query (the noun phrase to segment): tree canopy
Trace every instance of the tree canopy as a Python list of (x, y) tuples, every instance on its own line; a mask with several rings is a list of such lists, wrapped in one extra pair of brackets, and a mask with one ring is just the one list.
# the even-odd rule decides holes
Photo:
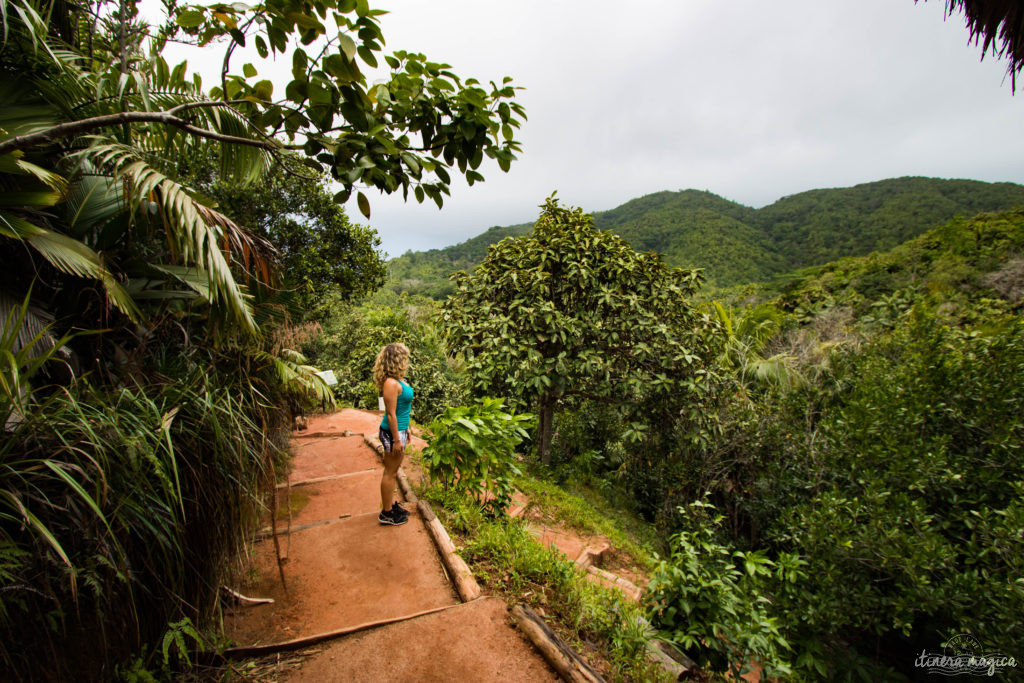
[(694, 418), (711, 389), (710, 359), (714, 356), (717, 323), (688, 302), (701, 283), (700, 271), (668, 268), (657, 253), (637, 253), (622, 239), (594, 228), (592, 217), (578, 209), (565, 208), (549, 197), (531, 234), (518, 238), (508, 238), (491, 247), (485, 260), (470, 273), (455, 274), (457, 292), (445, 303), (442, 313), (451, 350), (464, 353), (477, 392), (511, 397), (521, 402), (536, 403), (539, 414), (538, 453), (545, 462), (549, 456), (552, 420), (559, 401), (589, 399), (604, 402), (635, 404), (653, 396), (662, 399), (663, 406)]
[[(836, 259), (886, 250), (958, 216), (972, 216), (982, 211), (1000, 211), (1024, 204), (1024, 186), (1016, 184), (914, 177), (903, 177), (861, 184), (852, 187), (811, 190), (780, 198), (772, 204), (756, 209), (727, 200), (709, 192), (692, 190), (658, 192), (633, 199), (613, 209), (593, 213), (595, 225), (623, 237), (636, 251), (657, 250), (671, 267), (702, 267), (708, 286), (725, 287), (767, 280), (800, 267), (823, 264)], [(453, 292), (446, 276), (453, 271), (471, 269), (484, 258), (487, 246), (507, 237), (527, 234), (530, 224), (492, 228), (458, 245), (424, 252), (410, 252), (388, 262), (390, 288), (442, 299)]]
[(272, 168), (263, 181), (254, 187), (242, 187), (220, 179), (212, 164), (202, 162), (188, 173), (202, 193), (216, 201), (218, 209), (275, 246), (283, 288), (294, 291), (304, 310), (332, 291), (345, 301), (370, 294), (383, 284), (386, 272), (382, 256), (377, 250), (381, 240), (372, 228), (351, 222), (343, 207), (335, 201), (326, 176), (292, 175), (279, 165)]
[[(509, 78), (485, 88), (421, 54), (400, 51), (384, 56), (378, 16), (363, 0), (284, 1), (263, 5), (165, 5), (165, 24), (155, 28), (138, 21), (136, 1), (75, 6), (53, 0), (3, 0), (0, 72), (13, 75), (0, 85), (0, 172), (6, 193), (0, 212), (0, 235), (30, 247), (51, 267), (66, 275), (99, 279), (107, 301), (135, 320), (156, 302), (200, 296), (241, 333), (256, 333), (249, 284), (271, 281), (271, 248), (181, 183), (180, 160), (208, 156), (220, 159), (219, 178), (241, 188), (253, 184), (274, 162), (292, 174), (327, 172), (342, 187), (334, 199), (344, 200), (358, 187), (372, 187), (442, 204), (455, 166), (470, 184), (484, 179), (477, 169), (486, 155), (506, 170), (520, 147), (513, 134), (524, 117)], [(208, 90), (184, 62), (172, 67), (161, 53), (168, 40), (185, 40), (216, 50), (223, 65), (220, 83)], [(279, 97), (255, 64), (232, 62), (236, 47), (252, 43), (265, 59), (285, 53), (292, 57), (292, 78)], [(387, 77), (371, 85), (363, 68), (385, 65)], [(359, 191), (359, 208), (369, 216), (369, 200)], [(141, 261), (133, 250), (146, 243)]]

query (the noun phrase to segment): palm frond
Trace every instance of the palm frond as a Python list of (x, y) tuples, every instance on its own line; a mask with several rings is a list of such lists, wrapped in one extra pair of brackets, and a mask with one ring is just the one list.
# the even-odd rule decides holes
[(0, 211), (0, 236), (21, 240), (29, 244), (55, 267), (65, 273), (79, 277), (96, 279), (101, 281), (111, 303), (134, 321), (140, 321), (143, 316), (129, 294), (105, 266), (100, 255), (83, 243), (64, 234), (42, 228), (21, 217), (7, 211)]
[(1024, 4), (1016, 0), (946, 0), (945, 7), (947, 16), (952, 16), (958, 11), (964, 15), (971, 39), (976, 43), (981, 42), (983, 57), (990, 49), (997, 58), (1006, 58), (1010, 61), (1007, 70), (1011, 78), (1011, 86), (1015, 91), (1016, 83), (1016, 75), (1024, 66)]
[(111, 174), (115, 180), (125, 181), (129, 192), (128, 203), (136, 213), (143, 203), (154, 202), (158, 208), (167, 237), (178, 257), (185, 265), (193, 265), (206, 276), (210, 304), (221, 308), (249, 334), (256, 334), (258, 329), (252, 315), (250, 296), (233, 276), (228, 258), (220, 247), (227, 225), (237, 226), (211, 209), (200, 204), (179, 184), (149, 164), (136, 149), (114, 142), (104, 140), (77, 154), (79, 158)]
[(55, 346), (56, 342), (47, 329), (55, 322), (53, 315), (29, 304), (29, 295), (21, 302), (0, 290), (0, 348), (5, 348), (14, 353), (21, 349), (28, 349), (32, 355), (40, 356)]
[(276, 355), (261, 351), (255, 353), (253, 358), (270, 366), (282, 388), (288, 393), (324, 402), (331, 406), (336, 403), (331, 389), (317, 373), (317, 369), (307, 364), (307, 359), (296, 350), (284, 348)]
[(792, 365), (793, 357), (780, 354), (766, 359), (758, 358), (749, 360), (743, 367), (741, 374), (744, 379), (752, 379), (761, 384), (775, 386), (787, 390), (801, 386), (805, 382), (800, 374)]
[(65, 198), (64, 213), (67, 224), (72, 234), (87, 230), (92, 233), (99, 234), (105, 226), (123, 216), (127, 209), (120, 186), (107, 176), (97, 175), (82, 175), (69, 187)]

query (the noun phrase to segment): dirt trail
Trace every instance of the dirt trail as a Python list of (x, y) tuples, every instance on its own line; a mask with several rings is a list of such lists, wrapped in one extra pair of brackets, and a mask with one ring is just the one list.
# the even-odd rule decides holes
[[(226, 635), (241, 646), (273, 644), (394, 618), (397, 622), (365, 630), (317, 645), (299, 664), (282, 674), (282, 679), (298, 681), (541, 681), (558, 679), (534, 648), (509, 622), (507, 604), (494, 597), (461, 604), (418, 512), (412, 505), (409, 523), (396, 527), (378, 525), (381, 463), (375, 451), (366, 445), (362, 435), (376, 436), (380, 415), (348, 409), (310, 419), (307, 431), (295, 434), (295, 466), (287, 487), (278, 490), (281, 510), (291, 509), (291, 534), (279, 536), (286, 587), (281, 585), (273, 538), (256, 543), (253, 579), (242, 591), (248, 596), (273, 598), (275, 603), (235, 607), (225, 618)], [(414, 438), (413, 446), (421, 448), (426, 444)], [(289, 522), (278, 520), (279, 530)]]

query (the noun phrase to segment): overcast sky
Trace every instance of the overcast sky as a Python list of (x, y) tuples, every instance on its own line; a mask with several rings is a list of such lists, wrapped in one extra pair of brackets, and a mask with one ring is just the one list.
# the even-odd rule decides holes
[[(506, 175), (492, 162), (481, 169), (487, 180), (470, 188), (457, 182), (443, 209), (370, 192), (373, 226), (381, 236), (383, 249), (390, 255), (456, 244), (492, 226), (534, 221), (542, 199), (555, 190), (566, 203), (592, 211), (608, 210), (630, 199), (661, 190), (700, 188), (756, 208), (807, 189), (844, 186), (905, 175), (1024, 182), (1024, 93), (1013, 97), (1003, 63), (990, 55), (982, 61), (959, 14), (944, 20), (944, 0), (915, 3), (911, 0), (682, 0), (614, 2), (603, 0), (379, 0), (370, 4), (392, 12), (380, 19), (388, 50), (424, 51), (431, 60), (448, 62), (458, 75), (488, 81), (513, 76), (529, 118), (518, 136), (524, 151)], [(362, 221), (353, 201), (348, 213)]]

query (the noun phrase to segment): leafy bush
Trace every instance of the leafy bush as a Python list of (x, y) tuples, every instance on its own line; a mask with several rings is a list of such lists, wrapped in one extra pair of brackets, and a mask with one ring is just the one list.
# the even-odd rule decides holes
[[(704, 463), (674, 485), (693, 495), (693, 486), (708, 481), (714, 502), (725, 512), (733, 542), (759, 549), (774, 561), (791, 552), (806, 562), (805, 577), (793, 585), (772, 578), (757, 590), (771, 599), (781, 632), (799, 654), (791, 664), (797, 672), (816, 677), (823, 662), (831, 673), (859, 671), (871, 678), (913, 675), (913, 658), (923, 650), (935, 651), (951, 634), (970, 632), (993, 651), (1016, 652), (1021, 641), (1018, 615), (1024, 611), (1024, 548), (1022, 492), (1024, 484), (1024, 321), (1006, 316), (989, 319), (982, 328), (958, 328), (944, 324), (938, 311), (919, 302), (896, 321), (894, 330), (859, 346), (836, 349), (813, 382), (787, 393), (771, 392), (723, 417), (724, 433)], [(688, 529), (685, 516), (673, 520)]]
[(724, 516), (714, 515), (714, 506), (695, 500), (686, 511), (692, 529), (675, 534), (671, 540), (671, 558), (659, 565), (648, 587), (651, 622), (704, 669), (715, 672), (729, 671), (736, 678), (747, 672), (751, 663), (756, 660), (772, 678), (793, 673), (788, 662), (790, 647), (781, 631), (777, 618), (771, 615), (770, 601), (766, 594), (773, 578), (792, 583), (802, 578), (801, 561), (794, 555), (784, 556), (774, 563), (761, 552), (738, 552), (716, 540)]
[(766, 533), (771, 546), (799, 551), (808, 561), (808, 580), (784, 607), (801, 618), (801, 628), (835, 644), (842, 640), (867, 653), (884, 641), (895, 663), (909, 669), (912, 654), (936, 645), (955, 633), (970, 632), (992, 650), (1015, 652), (1021, 641), (1018, 616), (1024, 612), (1024, 507), (1021, 503), (1024, 480), (1024, 324), (1019, 319), (990, 334), (945, 327), (925, 310), (919, 310), (891, 336), (835, 359), (835, 373), (843, 383), (843, 392), (818, 420), (816, 447), (776, 476), (797, 480), (776, 492), (779, 517)]
[(504, 412), (504, 399), (485, 398), (474, 404), (460, 407), (449, 407), (428, 426), (429, 448), (424, 451), (422, 458), (432, 478), (437, 480), (444, 489), (468, 494), (495, 515), (503, 514), (510, 503), (514, 489), (514, 477), (520, 473), (515, 461), (515, 448), (529, 436), (524, 427), (533, 420), (533, 416), (526, 414), (515, 414)]

